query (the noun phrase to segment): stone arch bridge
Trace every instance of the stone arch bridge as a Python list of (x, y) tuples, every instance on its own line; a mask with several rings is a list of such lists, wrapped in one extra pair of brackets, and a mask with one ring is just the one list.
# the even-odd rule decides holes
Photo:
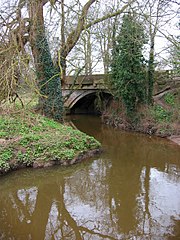
[[(110, 76), (103, 74), (98, 74), (94, 75), (88, 75), (90, 76), (84, 75), (78, 76), (77, 79), (71, 76), (66, 77), (66, 83), (62, 91), (64, 99), (64, 105), (67, 114), (70, 113), (100, 113), (107, 105), (112, 98), (112, 95), (107, 86), (108, 78)], [(167, 92), (179, 91), (180, 87), (180, 76), (174, 76), (170, 71), (166, 71), (162, 71), (156, 72), (154, 88), (154, 99), (163, 94)]]
[(96, 114), (100, 113), (103, 109), (103, 108), (107, 106), (108, 102), (112, 99), (112, 95), (108, 89), (106, 83), (108, 79), (108, 76), (103, 74), (96, 74), (98, 75), (84, 76), (86, 75), (78, 76), (77, 80), (76, 78), (70, 76), (66, 77), (66, 84), (63, 88), (62, 92), (64, 100), (64, 105), (67, 114), (76, 113), (92, 113)]

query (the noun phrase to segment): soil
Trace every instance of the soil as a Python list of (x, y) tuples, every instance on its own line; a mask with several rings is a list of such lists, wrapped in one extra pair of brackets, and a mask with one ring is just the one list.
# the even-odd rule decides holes
[(180, 146), (180, 136), (173, 135), (173, 136), (168, 137), (168, 139), (177, 144)]

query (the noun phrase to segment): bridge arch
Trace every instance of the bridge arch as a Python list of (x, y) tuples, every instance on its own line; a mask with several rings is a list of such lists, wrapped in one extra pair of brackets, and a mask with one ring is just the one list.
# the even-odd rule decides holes
[[(68, 108), (70, 114), (71, 113), (91, 113), (96, 114), (100, 113), (103, 109), (108, 103), (112, 97), (111, 93), (109, 92), (105, 89), (100, 91), (100, 90), (95, 89), (92, 89), (88, 90), (76, 90), (72, 93), (64, 104), (67, 110)], [(99, 107), (98, 105), (99, 103)], [(101, 107), (100, 105), (101, 103)]]

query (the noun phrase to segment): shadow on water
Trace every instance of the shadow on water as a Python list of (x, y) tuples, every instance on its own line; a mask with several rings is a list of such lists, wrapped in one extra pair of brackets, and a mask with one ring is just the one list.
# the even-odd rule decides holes
[(40, 170), (21, 170), (0, 178), (0, 239), (68, 239), (72, 240), (91, 239), (97, 240), (102, 239), (177, 239), (180, 235), (180, 185), (179, 164), (180, 149), (166, 140), (133, 133), (122, 132), (103, 125), (98, 117), (81, 115), (83, 116), (72, 116), (71, 120), (74, 125), (81, 130), (97, 138), (102, 143), (104, 150), (101, 156), (67, 168), (59, 167)]

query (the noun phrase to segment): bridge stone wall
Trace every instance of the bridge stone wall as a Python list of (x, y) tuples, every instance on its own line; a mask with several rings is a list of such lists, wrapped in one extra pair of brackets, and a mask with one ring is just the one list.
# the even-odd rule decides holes
[(83, 89), (77, 89), (79, 90), (74, 90), (71, 94), (71, 91), (69, 90), (63, 90), (63, 96), (65, 100), (64, 103), (64, 107), (70, 109), (81, 99), (86, 96), (91, 94), (95, 94), (97, 91), (98, 90), (85, 89), (87, 90)]
[(66, 86), (65, 84), (64, 89), (72, 89), (70, 88), (77, 89), (104, 89), (108, 88), (106, 87), (108, 80), (109, 76), (104, 74), (97, 74), (95, 75), (88, 75), (90, 76), (83, 75), (79, 76), (76, 78), (72, 76), (67, 76), (65, 80)]
[[(77, 79), (76, 79), (72, 76), (67, 76), (65, 81), (66, 83), (65, 89), (70, 89), (73, 85), (74, 87), (72, 88), (79, 89), (107, 89), (108, 80), (109, 80), (111, 76), (106, 74), (97, 74), (93, 75), (88, 75), (90, 76), (82, 75), (77, 77)], [(180, 86), (180, 76), (175, 76), (173, 72), (168, 70), (164, 70), (166, 71), (156, 71), (155, 74), (154, 95), (155, 94), (168, 86), (169, 86), (172, 88), (179, 88)]]
[(96, 74), (98, 75), (84, 76), (86, 75), (78, 76), (78, 78), (76, 80), (75, 77), (70, 76), (66, 77), (66, 81), (65, 79), (66, 84), (63, 88), (62, 92), (64, 100), (64, 107), (67, 109), (72, 109), (75, 104), (81, 99), (87, 96), (94, 94), (94, 95), (100, 92), (109, 93), (106, 83), (108, 78), (108, 76), (103, 74)]
[[(101, 74), (95, 74), (97, 75), (92, 75), (88, 76), (84, 75), (79, 76), (76, 78), (72, 76), (67, 76), (65, 80), (66, 83), (62, 91), (64, 99), (64, 108), (69, 109), (73, 108), (76, 103), (83, 98), (90, 95), (95, 94), (101, 91), (102, 92), (111, 94), (107, 87), (109, 78), (111, 76), (107, 75)], [(162, 89), (168, 87), (166, 86), (170, 86), (170, 88), (179, 88), (180, 86), (180, 77), (178, 76), (174, 77), (172, 73), (168, 71), (162, 71), (160, 72), (156, 72), (156, 78), (154, 92), (155, 96)]]

